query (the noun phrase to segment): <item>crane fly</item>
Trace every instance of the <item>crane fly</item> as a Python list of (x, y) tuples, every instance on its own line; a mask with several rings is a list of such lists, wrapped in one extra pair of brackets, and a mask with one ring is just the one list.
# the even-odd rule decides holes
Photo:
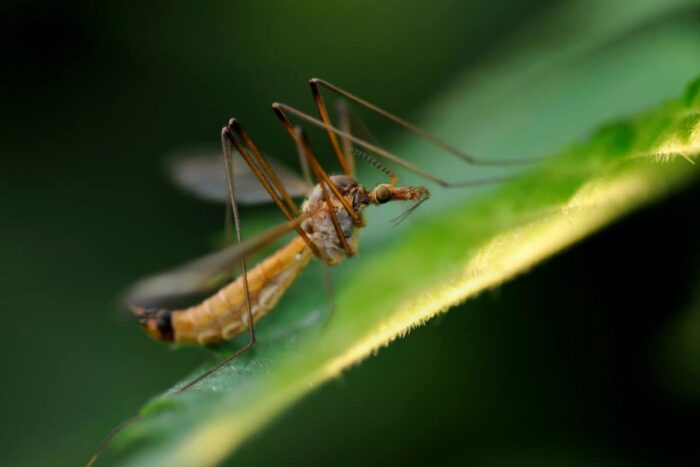
[[(468, 155), (420, 128), (324, 80), (311, 79), (310, 86), (320, 120), (283, 103), (274, 103), (271, 108), (295, 144), (306, 181), (264, 156), (236, 119), (232, 119), (220, 131), (225, 170), (213, 168), (209, 158), (201, 156), (175, 161), (172, 176), (178, 184), (205, 199), (225, 199), (235, 227), (236, 245), (198, 259), (177, 269), (139, 281), (127, 294), (127, 300), (146, 332), (155, 339), (163, 342), (207, 344), (230, 339), (247, 332), (249, 341), (237, 351), (175, 391), (179, 393), (193, 386), (255, 345), (255, 322), (267, 314), (313, 258), (318, 258), (324, 265), (333, 266), (356, 254), (358, 232), (366, 225), (363, 212), (368, 206), (378, 206), (397, 201), (414, 202), (397, 220), (400, 221), (431, 196), (426, 186), (400, 186), (397, 175), (367, 151), (444, 188), (469, 187), (502, 181), (503, 178), (460, 181), (447, 181), (407, 161), (369, 141), (354, 134), (351, 115), (345, 102), (350, 101), (415, 134), (454, 156), (471, 165), (512, 165), (533, 160), (484, 160)], [(249, 239), (242, 240), (238, 204), (255, 204), (271, 200), (286, 219), (285, 223)], [(324, 130), (342, 171), (340, 175), (329, 175), (319, 162), (302, 127), (293, 124), (290, 116)], [(386, 181), (369, 188), (356, 181), (354, 160), (359, 156), (387, 177)], [(229, 276), (236, 265), (240, 268), (240, 275), (193, 306), (176, 309), (164, 305), (173, 299), (215, 289)], [(289, 232), (297, 232), (295, 237), (252, 268), (248, 268), (246, 259)], [(341, 97), (337, 127), (331, 122), (321, 87)], [(120, 426), (103, 443), (88, 464), (92, 462)], [(302, 206), (297, 206), (294, 197), (306, 196)]]

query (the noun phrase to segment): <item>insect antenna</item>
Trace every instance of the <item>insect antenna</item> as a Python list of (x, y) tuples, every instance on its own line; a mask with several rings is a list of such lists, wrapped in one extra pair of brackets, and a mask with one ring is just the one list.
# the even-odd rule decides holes
[[(368, 154), (355, 148), (352, 149), (352, 154), (365, 160), (373, 167), (388, 175), (392, 181), (392, 187), (398, 178), (393, 172)], [(413, 205), (391, 221), (394, 226), (397, 226), (419, 207), (423, 203), (430, 197), (425, 191)]]
[(352, 148), (352, 154), (363, 159), (367, 162), (373, 167), (387, 175), (390, 178), (392, 186), (396, 184), (398, 177), (392, 171), (375, 159), (368, 154), (356, 148)]

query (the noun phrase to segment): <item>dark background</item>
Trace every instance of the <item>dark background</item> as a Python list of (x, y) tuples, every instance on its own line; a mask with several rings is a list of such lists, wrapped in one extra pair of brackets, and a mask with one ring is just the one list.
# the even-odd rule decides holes
[[(119, 316), (116, 297), (133, 279), (162, 265), (173, 264), (206, 251), (222, 222), (222, 208), (196, 201), (172, 188), (162, 174), (162, 155), (181, 146), (216, 140), (223, 121), (236, 114), (272, 154), (289, 154), (289, 147), (267, 106), (276, 99), (311, 109), (306, 80), (314, 75), (331, 79), (400, 114), (409, 116), (454, 76), (496, 54), (511, 35), (553, 7), (551, 3), (520, 0), (500, 3), (443, 1), (429, 3), (386, 0), (379, 2), (221, 2), (77, 3), (11, 2), (2, 6), (2, 114), (0, 148), (1, 240), (0, 309), (3, 318), (0, 458), (2, 465), (74, 465), (83, 461), (107, 431), (202, 360), (201, 350), (171, 352), (144, 337), (136, 324)], [(509, 284), (435, 320), (302, 401), (242, 448), (230, 465), (358, 463), (371, 460), (389, 464), (472, 461), (475, 465), (670, 465), (695, 454), (700, 390), (697, 314), (700, 310), (698, 254), (700, 190), (694, 186), (634, 215)], [(374, 127), (380, 135), (390, 130), (380, 124)]]

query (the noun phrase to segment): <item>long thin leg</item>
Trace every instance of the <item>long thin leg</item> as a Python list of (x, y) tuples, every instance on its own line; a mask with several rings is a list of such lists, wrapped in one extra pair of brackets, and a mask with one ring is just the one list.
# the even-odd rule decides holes
[[(336, 155), (344, 172), (346, 175), (355, 176), (352, 168), (347, 162), (350, 156), (349, 153), (343, 151), (335, 133), (328, 130), (326, 132)], [(332, 126), (325, 103), (316, 82), (311, 79), (310, 85), (315, 104), (323, 122), (327, 125)]]
[(224, 228), (224, 232), (225, 244), (233, 243), (233, 228), (232, 223), (233, 221), (231, 213), (232, 209), (229, 205), (228, 197), (226, 203), (225, 209)]
[[(364, 123), (347, 105), (346, 100), (340, 99), (337, 104), (339, 128), (343, 133), (353, 134), (362, 133), (362, 138), (378, 146), (377, 140)], [(389, 177), (391, 186), (397, 185), (398, 177), (394, 173), (367, 153), (352, 147), (352, 141), (340, 135), (341, 145), (343, 148), (343, 152), (349, 156), (348, 163), (352, 168), (354, 177), (354, 156), (361, 157), (373, 167), (380, 171)]]
[[(209, 376), (254, 346), (256, 342), (255, 331), (247, 274), (247, 266), (245, 257), (241, 257), (240, 262), (241, 273), (243, 281), (246, 303), (248, 326), (248, 342), (240, 349), (216, 365), (181, 387), (174, 393), (181, 393)], [(242, 240), (239, 214), (235, 197), (235, 192), (232, 173), (232, 165), (231, 136), (228, 127), (223, 127), (221, 135), (221, 139), (225, 162), (227, 185), (229, 196), (228, 203), (229, 201), (233, 217), (237, 244), (241, 244)]]
[[(286, 192), (283, 186), (267, 162), (262, 154), (253, 143), (251, 138), (246, 134), (236, 119), (231, 119), (227, 127), (222, 130), (222, 137), (227, 151), (231, 152), (231, 145), (233, 145), (255, 174), (285, 217), (291, 222), (294, 218), (289, 208), (294, 212), (298, 211), (296, 205)], [(299, 224), (295, 228), (297, 232), (305, 241), (316, 257), (322, 258), (323, 255)], [(258, 162), (262, 161), (261, 163), (266, 169), (260, 169), (248, 151), (242, 145), (234, 135), (234, 132), (245, 141), (249, 148), (255, 148), (252, 149)], [(277, 188), (283, 191), (285, 197), (286, 205), (265, 174), (263, 170), (272, 174), (272, 179), (276, 181)]]
[[(354, 251), (349, 244), (341, 227), (335, 211), (332, 205), (328, 188), (334, 189), (337, 194), (337, 189), (326, 173), (321, 167), (316, 158), (312, 150), (309, 142), (304, 131), (299, 127), (295, 129), (296, 138), (301, 144), (304, 154), (310, 165), (321, 187), (323, 196), (329, 212), (334, 229), (341, 244), (347, 256), (350, 257), (354, 255)], [(345, 200), (341, 194), (334, 195), (340, 200)]]
[[(346, 133), (351, 133), (351, 123), (349, 111), (346, 100), (339, 100), (337, 104), (337, 109), (339, 122), (338, 125), (341, 130)], [(355, 171), (354, 159), (352, 156), (352, 142), (346, 138), (341, 136), (341, 146), (345, 162), (351, 176), (355, 177), (356, 172)]]
[(515, 159), (499, 159), (495, 160), (485, 159), (481, 159), (467, 154), (454, 147), (423, 129), (414, 125), (387, 111), (324, 80), (317, 78), (312, 78), (310, 83), (316, 104), (322, 117), (323, 122), (328, 125), (332, 126), (330, 122), (321, 110), (325, 105), (319, 87), (324, 87), (330, 91), (356, 103), (402, 127), (412, 132), (460, 159), (472, 164), (497, 166), (526, 164), (545, 158)]
[[(363, 226), (363, 221), (359, 213), (355, 211), (341, 194), (335, 185), (330, 179), (326, 172), (322, 168), (312, 153), (308, 153), (311, 157), (306, 156), (310, 165), (315, 174), (323, 180), (343, 206), (357, 226)], [(303, 147), (304, 143), (303, 139), (289, 120), (280, 106), (284, 104), (273, 103), (272, 107), (274, 112), (297, 145), (299, 147)], [(314, 120), (320, 123), (322, 128), (332, 128), (336, 134), (338, 130), (315, 119)]]
[(334, 133), (339, 136), (341, 136), (375, 154), (393, 162), (402, 167), (424, 178), (432, 181), (446, 188), (469, 187), (489, 184), (510, 179), (513, 177), (498, 177), (486, 179), (461, 181), (462, 182), (450, 182), (436, 176), (402, 159), (396, 155), (349, 133), (342, 131), (288, 105), (281, 103), (273, 103), (273, 109), (285, 126), (291, 127), (293, 132), (293, 127), (286, 113), (292, 114), (298, 118), (318, 127)]
[[(175, 394), (181, 393), (207, 377), (255, 345), (256, 340), (249, 289), (245, 257), (243, 255), (240, 260), (241, 273), (243, 277), (244, 289), (246, 300), (248, 323), (248, 342), (240, 349), (213, 367), (176, 390)], [(229, 195), (228, 202), (233, 218), (237, 244), (242, 243), (239, 215), (236, 202), (232, 176), (232, 152), (231, 148), (232, 138), (227, 127), (223, 127), (221, 137), (226, 169), (227, 186)], [(98, 457), (114, 436), (130, 425), (141, 419), (140, 413), (116, 426), (111, 431), (98, 447), (86, 464), (86, 467), (92, 466)]]
[(120, 432), (128, 426), (138, 421), (142, 418), (141, 414), (137, 414), (115, 426), (102, 441), (93, 453), (90, 458), (86, 463), (86, 467), (91, 467), (97, 459), (98, 457), (107, 446), (114, 436)]
[[(243, 279), (248, 321), (248, 343), (243, 347), (213, 367), (178, 389), (175, 393), (181, 393), (209, 376), (254, 346), (256, 342), (254, 323), (247, 276), (246, 258), (242, 257), (240, 262), (241, 272)], [(232, 153), (231, 148), (232, 138), (228, 127), (224, 127), (222, 131), (222, 145), (226, 162), (227, 180), (229, 195), (229, 201), (232, 211), (237, 241), (238, 245), (242, 242), (239, 215), (235, 195), (232, 173)], [(315, 173), (322, 187), (325, 201), (330, 208), (329, 212), (337, 234), (348, 256), (354, 254), (345, 237), (339, 224), (335, 211), (332, 207), (328, 191), (325, 186), (326, 182), (322, 180), (319, 171)], [(304, 153), (313, 168), (317, 167), (322, 171), (312, 151), (309, 143), (303, 131), (299, 129), (298, 132)]]
[[(240, 154), (246, 161), (252, 170), (271, 195), (276, 202), (280, 200), (278, 205), (283, 212), (287, 213), (287, 208), (291, 211), (291, 215), (287, 215), (289, 221), (298, 213), (298, 208), (275, 173), (269, 165), (264, 157), (252, 140), (244, 130), (236, 119), (231, 119), (226, 128), (229, 138)], [(234, 134), (244, 142), (247, 147), (246, 149), (241, 145), (237, 138), (233, 137)], [(281, 202), (280, 197), (286, 202), (286, 208)], [(254, 155), (255, 161), (251, 156), (250, 151)]]
[(304, 151), (302, 147), (298, 147), (297, 149), (299, 161), (304, 179), (309, 186), (313, 186), (314, 184), (311, 174), (308, 162), (304, 154)]
[[(347, 114), (345, 118), (349, 121), (348, 127), (352, 129), (352, 131), (347, 131), (377, 146), (381, 146), (378, 141), (375, 135), (373, 134), (364, 121), (351, 107), (347, 105), (347, 101), (341, 98), (340, 102), (344, 102), (344, 112)], [(340, 127), (341, 131), (345, 128)]]

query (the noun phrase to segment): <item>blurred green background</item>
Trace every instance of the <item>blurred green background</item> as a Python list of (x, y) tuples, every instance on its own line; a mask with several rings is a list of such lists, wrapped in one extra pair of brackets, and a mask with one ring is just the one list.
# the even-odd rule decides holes
[[(0, 312), (3, 316), (0, 463), (15, 466), (81, 464), (111, 427), (130, 416), (151, 396), (165, 389), (203, 359), (206, 349), (171, 350), (146, 338), (135, 323), (118, 312), (117, 296), (134, 278), (206, 252), (223, 221), (222, 207), (198, 202), (174, 189), (163, 176), (162, 155), (183, 146), (217, 141), (220, 127), (230, 116), (237, 116), (270, 154), (295, 156), (268, 107), (276, 99), (310, 110), (312, 106), (306, 80), (314, 75), (328, 79), (397, 113), (425, 121), (421, 106), (454, 82), (518, 48), (525, 32), (531, 47), (551, 47), (551, 38), (580, 28), (592, 2), (383, 1), (327, 2), (307, 0), (298, 2), (92, 3), (9, 2), (2, 6), (2, 124), (0, 180), (1, 227)], [(638, 213), (513, 282), (428, 324), (302, 401), (243, 447), (229, 465), (411, 463), (501, 465), (679, 465), (696, 454), (697, 423), (700, 412), (700, 257), (698, 253), (700, 189), (694, 187)], [(637, 36), (663, 31), (657, 41), (686, 41), (685, 31), (700, 27), (700, 7), (695, 1), (617, 2), (609, 15), (599, 14), (601, 28), (620, 29), (596, 53), (635, 42)], [(522, 151), (529, 154), (552, 151), (601, 122), (678, 94), (682, 88), (669, 86), (632, 100), (623, 111), (612, 104), (587, 112), (599, 116), (584, 125), (570, 117), (570, 130)], [(651, 56), (639, 62), (640, 83), (657, 70)], [(700, 73), (680, 57), (680, 84)], [(562, 98), (577, 93), (575, 78), (558, 82)], [(552, 125), (561, 115), (541, 115), (532, 107), (530, 119)], [(391, 128), (370, 119), (376, 134), (391, 136)], [(536, 83), (515, 83), (523, 95)], [(645, 12), (643, 21), (623, 23)]]

